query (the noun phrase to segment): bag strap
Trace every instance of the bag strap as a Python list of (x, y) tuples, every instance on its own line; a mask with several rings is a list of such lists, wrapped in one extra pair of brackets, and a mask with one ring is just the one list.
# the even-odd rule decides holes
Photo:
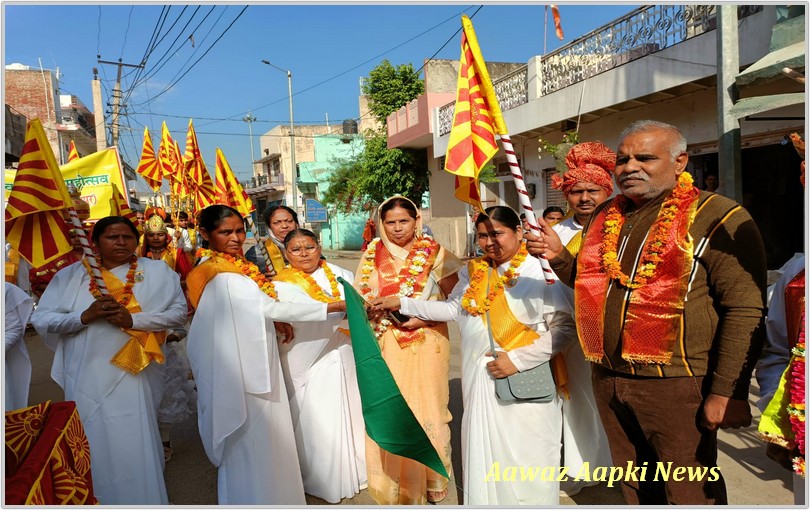
[[(492, 331), (492, 327), (489, 314), (489, 307), (485, 313), (485, 317), (487, 328), (488, 335), (491, 348), (491, 352), (493, 355), (493, 359), (497, 358), (496, 353), (493, 337)], [(489, 296), (490, 286), (490, 276), (491, 274), (490, 269), (488, 266), (487, 281), (487, 286), (485, 296)]]

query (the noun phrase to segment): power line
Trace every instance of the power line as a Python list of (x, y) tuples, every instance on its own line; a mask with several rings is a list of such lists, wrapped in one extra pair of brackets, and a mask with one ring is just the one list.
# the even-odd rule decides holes
[(134, 5), (132, 5), (128, 17), (127, 26), (125, 30), (124, 39), (123, 38), (122, 48), (119, 59), (123, 59), (124, 50), (126, 46), (126, 43), (128, 34), (130, 27), (132, 15), (134, 9)]

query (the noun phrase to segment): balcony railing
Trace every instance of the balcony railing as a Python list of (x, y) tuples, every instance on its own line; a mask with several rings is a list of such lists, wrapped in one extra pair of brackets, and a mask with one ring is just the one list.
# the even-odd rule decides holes
[[(541, 96), (549, 94), (624, 64), (716, 29), (715, 5), (655, 5), (640, 8), (546, 55), (541, 58)], [(502, 109), (506, 111), (527, 102), (527, 68), (523, 68), (493, 83)], [(439, 136), (449, 134), (452, 123), (454, 102), (439, 108)], [(763, 5), (738, 5), (738, 18), (742, 19), (763, 10)], [(514, 83), (520, 73), (523, 77), (523, 82), (520, 86)]]

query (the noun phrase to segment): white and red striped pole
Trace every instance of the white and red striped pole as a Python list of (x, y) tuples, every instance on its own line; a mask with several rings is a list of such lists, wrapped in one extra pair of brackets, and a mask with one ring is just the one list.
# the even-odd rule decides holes
[(68, 210), (72, 225), (78, 232), (82, 246), (84, 255), (91, 267), (92, 273), (100, 292), (103, 296), (110, 295), (103, 278), (101, 272), (99, 263), (95, 255), (91, 249), (84, 229), (82, 224), (74, 207), (69, 207)]
[[(517, 160), (510, 137), (506, 134), (501, 134), (500, 136), (503, 147), (506, 154), (510, 169), (519, 198), (520, 203), (530, 228), (531, 233), (536, 236), (540, 236), (541, 232), (524, 183), (524, 178)], [(555, 283), (555, 275), (545, 255), (541, 254), (540, 261), (546, 283), (550, 285)]]

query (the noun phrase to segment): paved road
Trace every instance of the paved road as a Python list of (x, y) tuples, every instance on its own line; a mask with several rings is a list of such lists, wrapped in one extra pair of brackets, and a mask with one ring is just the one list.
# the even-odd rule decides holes
[[(730, 504), (745, 506), (765, 505), (776, 506), (793, 504), (790, 474), (764, 456), (764, 444), (757, 438), (756, 425), (760, 416), (756, 416), (754, 425), (746, 429), (723, 431), (719, 434), (719, 465), (726, 481)], [(179, 505), (216, 505), (216, 471), (206, 458), (197, 430), (195, 415), (185, 423), (175, 426), (171, 434), (174, 451), (173, 457), (166, 467), (165, 474), (170, 502)], [(62, 390), (49, 378), (52, 353), (32, 330), (26, 335), (26, 341), (32, 359), (33, 371), (29, 403), (34, 404), (50, 399), (56, 401), (63, 400)], [(454, 419), (451, 424), (454, 474), (461, 475), (461, 372), (459, 350), (460, 344), (459, 329), (451, 324), (450, 409)], [(561, 497), (561, 505), (620, 505), (625, 504), (617, 487), (609, 488), (603, 483), (583, 490), (573, 498)], [(324, 252), (330, 261), (354, 272), (359, 263), (359, 252)], [(457, 480), (442, 505), (464, 504), (463, 493)], [(345, 499), (341, 505), (375, 505), (365, 490), (351, 499)], [(757, 388), (754, 379), (749, 399), (753, 404), (756, 398)], [(318, 498), (308, 496), (308, 504), (326, 504)]]

